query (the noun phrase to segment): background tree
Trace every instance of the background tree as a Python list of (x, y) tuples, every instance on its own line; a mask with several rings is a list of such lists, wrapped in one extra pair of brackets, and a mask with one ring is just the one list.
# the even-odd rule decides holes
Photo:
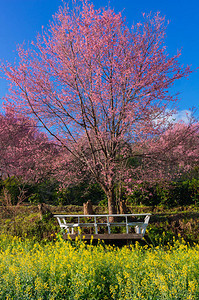
[[(147, 142), (139, 147), (139, 143), (137, 146), (138, 155), (136, 161), (134, 156), (134, 158), (129, 159), (129, 164), (134, 164), (133, 168), (127, 166), (129, 174), (128, 179), (126, 179), (126, 186), (129, 191), (137, 188), (137, 186), (143, 182), (151, 183), (153, 185), (159, 182), (170, 182), (174, 181), (175, 182), (187, 177), (186, 173), (190, 175), (199, 164), (199, 123), (196, 122), (187, 124), (182, 122), (175, 124), (160, 136), (147, 141)], [(125, 177), (123, 181), (125, 183)]]
[(12, 107), (7, 106), (4, 114), (0, 112), (0, 173), (3, 178), (14, 176), (23, 178), (24, 181), (29, 181), (36, 182), (45, 178), (51, 173), (52, 169), (51, 165), (52, 163), (52, 159), (58, 151), (56, 148), (46, 135), (38, 130), (36, 122), (34, 120), (20, 114), (15, 113)]
[(177, 100), (167, 92), (174, 82), (174, 81), (188, 75), (191, 69), (181, 67), (178, 62), (179, 53), (173, 57), (169, 57), (164, 44), (165, 32), (165, 20), (158, 14), (151, 16), (143, 16), (143, 21), (129, 29), (124, 18), (110, 9), (103, 9), (95, 10), (92, 4), (82, 1), (81, 7), (77, 7), (71, 12), (68, 7), (60, 8), (48, 30), (39, 35), (36, 42), (27, 50), (22, 47), (18, 49), (20, 61), (18, 65), (14, 66), (7, 64), (3, 66), (5, 73), (12, 84), (10, 96), (20, 110), (35, 116), (43, 126), (67, 151), (79, 164), (101, 187), (107, 195), (109, 213), (116, 213), (114, 187), (118, 180), (118, 170), (124, 178), (129, 174), (125, 169), (121, 169), (121, 162), (125, 162), (131, 157), (138, 157), (137, 145), (142, 146), (142, 156), (146, 156), (148, 149), (145, 145), (147, 140), (161, 135), (168, 128), (167, 116), (173, 112), (166, 109)]
[[(44, 133), (39, 132), (36, 122), (26, 116), (20, 114), (16, 114), (11, 106), (7, 106), (4, 113), (0, 113), (0, 173), (1, 177), (0, 184), (0, 206), (5, 215), (9, 215), (13, 220), (14, 229), (15, 235), (17, 232), (17, 224), (16, 219), (17, 213), (22, 203), (31, 199), (35, 198), (38, 187), (51, 175), (52, 177), (52, 159), (58, 151), (56, 148)], [(41, 192), (37, 200), (41, 202), (42, 194)], [(44, 192), (49, 193), (50, 187)], [(48, 198), (47, 194), (44, 198)]]

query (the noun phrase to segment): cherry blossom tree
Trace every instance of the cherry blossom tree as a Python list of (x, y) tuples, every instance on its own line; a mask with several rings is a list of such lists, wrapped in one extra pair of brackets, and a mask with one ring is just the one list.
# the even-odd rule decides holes
[(174, 180), (182, 176), (182, 174), (188, 172), (199, 165), (199, 122), (194, 122), (193, 124), (179, 123), (174, 124), (173, 128), (166, 131), (163, 136), (160, 137), (159, 141), (152, 141), (154, 147), (151, 147), (158, 157), (159, 157), (159, 167), (157, 163), (158, 159), (156, 159), (156, 164), (154, 158), (149, 163), (157, 166), (155, 167), (162, 171), (156, 172), (157, 175), (159, 173), (159, 177), (165, 178), (169, 178), (170, 180)]
[(159, 13), (152, 16), (143, 15), (143, 20), (130, 28), (120, 13), (116, 14), (112, 9), (96, 9), (86, 1), (82, 1), (80, 7), (76, 6), (72, 11), (67, 7), (60, 8), (49, 28), (43, 31), (32, 44), (29, 48), (18, 47), (19, 63), (13, 66), (8, 63), (1, 66), (11, 84), (10, 97), (19, 110), (34, 116), (50, 135), (54, 137), (66, 150), (80, 168), (79, 173), (86, 172), (99, 184), (106, 194), (108, 199), (108, 209), (110, 214), (115, 213), (116, 209), (114, 187), (118, 180), (118, 173), (123, 178), (130, 175), (125, 169), (120, 167), (126, 165), (130, 157), (146, 156), (146, 151), (151, 151), (146, 145), (148, 140), (154, 139), (164, 133), (168, 126), (169, 108), (176, 103), (176, 97), (169, 94), (169, 89), (176, 80), (188, 75), (190, 71), (189, 67), (180, 66), (178, 60), (180, 53), (171, 57), (167, 54), (164, 42), (166, 29), (165, 20)]
[(127, 189), (130, 193), (139, 184), (145, 182), (153, 184), (159, 181), (175, 181), (180, 179), (185, 174), (189, 172), (199, 165), (199, 123), (197, 122), (187, 124), (182, 122), (180, 123), (175, 123), (172, 128), (170, 128), (160, 136), (147, 141), (144, 145), (137, 145), (138, 154), (137, 157), (136, 166), (128, 168), (129, 176), (123, 179), (126, 184)]
[(30, 181), (36, 182), (48, 176), (52, 169), (50, 166), (52, 163), (52, 159), (57, 151), (44, 133), (39, 132), (35, 121), (22, 115), (17, 115), (14, 111), (12, 107), (7, 106), (5, 114), (0, 113), (0, 173), (2, 177), (17, 176), (15, 177), (21, 178), (25, 181)]

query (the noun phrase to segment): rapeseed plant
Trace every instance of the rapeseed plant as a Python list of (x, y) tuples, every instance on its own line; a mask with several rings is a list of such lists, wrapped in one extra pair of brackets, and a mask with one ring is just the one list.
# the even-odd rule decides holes
[(0, 235), (0, 299), (71, 299), (99, 300), (112, 299), (118, 300), (163, 299), (199, 299), (199, 245), (190, 246), (185, 244), (184, 240), (179, 241), (175, 241), (173, 246), (168, 244), (166, 248), (159, 247), (141, 246), (137, 243), (133, 246), (126, 246), (119, 248), (100, 244), (96, 246), (82, 242), (77, 240), (75, 244), (71, 241), (65, 241), (58, 236), (55, 241), (41, 244), (27, 240), (23, 241), (19, 238)]

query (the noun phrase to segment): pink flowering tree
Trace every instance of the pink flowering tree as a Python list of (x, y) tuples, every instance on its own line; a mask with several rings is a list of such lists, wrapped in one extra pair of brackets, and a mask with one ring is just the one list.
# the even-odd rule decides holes
[(7, 178), (5, 177), (15, 176), (24, 180), (22, 181), (29, 181), (36, 182), (48, 176), (52, 170), (51, 163), (52, 165), (52, 160), (57, 150), (44, 133), (39, 132), (35, 121), (27, 117), (15, 113), (12, 107), (7, 106), (6, 109), (5, 114), (1, 113), (0, 116), (0, 173), (2, 177)]
[(141, 22), (129, 28), (121, 13), (116, 14), (112, 9), (101, 9), (95, 10), (93, 5), (83, 0), (80, 6), (71, 11), (66, 7), (60, 8), (49, 28), (37, 37), (37, 41), (27, 49), (18, 47), (19, 63), (13, 66), (8, 63), (2, 66), (7, 77), (11, 81), (10, 97), (18, 109), (35, 117), (45, 130), (61, 144), (79, 167), (78, 173), (81, 178), (81, 172), (87, 172), (101, 187), (107, 195), (109, 214), (116, 213), (116, 208), (114, 188), (120, 178), (128, 178), (129, 174), (124, 167), (129, 157), (146, 156), (145, 151), (151, 151), (145, 146), (148, 140), (154, 139), (164, 133), (168, 126), (167, 119), (172, 112), (166, 109), (175, 103), (176, 98), (169, 94), (169, 89), (176, 80), (188, 75), (190, 71), (189, 67), (180, 66), (178, 62), (179, 53), (172, 57), (168, 56), (164, 42), (166, 25), (164, 18), (157, 13), (153, 16), (144, 16)]
[(140, 183), (147, 182), (153, 184), (157, 182), (169, 181), (175, 181), (180, 179), (184, 175), (198, 166), (199, 162), (199, 123), (197, 122), (187, 124), (182, 122), (183, 123), (176, 123), (160, 136), (147, 141), (145, 144), (137, 145), (137, 149), (139, 154), (137, 157), (137, 166), (133, 168), (128, 168), (129, 175), (128, 178), (123, 178), (126, 187), (129, 192), (137, 188)]

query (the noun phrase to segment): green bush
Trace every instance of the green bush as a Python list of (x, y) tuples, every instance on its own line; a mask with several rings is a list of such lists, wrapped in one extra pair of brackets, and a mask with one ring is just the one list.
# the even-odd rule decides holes
[(90, 185), (86, 182), (70, 187), (60, 190), (57, 194), (57, 204), (66, 205), (78, 205), (82, 206), (83, 204), (89, 200), (91, 200), (92, 204), (96, 205), (101, 201), (105, 199), (105, 194), (98, 184), (95, 183)]
[(152, 185), (146, 182), (140, 185), (132, 194), (127, 197), (128, 203), (134, 205), (141, 205), (139, 204), (152, 206), (163, 205), (169, 207), (188, 205), (199, 205), (199, 179), (192, 178), (185, 181), (173, 182), (167, 183), (169, 182), (162, 182), (156, 183)]
[[(11, 197), (12, 205), (16, 204), (20, 195), (20, 191), (24, 190), (26, 201), (34, 204), (39, 203), (43, 203), (59, 205), (77, 205), (81, 206), (89, 200), (95, 205), (107, 206), (107, 200), (104, 192), (97, 183), (89, 184), (89, 182), (83, 182), (77, 185), (71, 186), (67, 188), (60, 189), (58, 181), (51, 179), (46, 180), (36, 183), (24, 183), (23, 181), (13, 176), (0, 181), (0, 190), (3, 195), (3, 189), (6, 189)], [(170, 207), (188, 205), (199, 205), (199, 178), (192, 178), (176, 182), (159, 182), (152, 184), (145, 182), (139, 185), (137, 189), (128, 196), (123, 186), (120, 190), (122, 199), (126, 199), (130, 205), (165, 206)], [(117, 187), (115, 187), (116, 194), (118, 192)]]
[(33, 183), (29, 183), (23, 182), (23, 179), (17, 178), (13, 176), (0, 181), (0, 190), (2, 195), (3, 193), (3, 189), (5, 189), (9, 194), (11, 198), (12, 205), (16, 205), (19, 199), (21, 191), (25, 192), (24, 193), (24, 199), (26, 202), (33, 203), (46, 203), (51, 204), (56, 203), (57, 199), (57, 194), (58, 188), (59, 186), (57, 181), (53, 180), (44, 180), (40, 182), (36, 183), (32, 182)]
[(12, 176), (13, 177), (9, 177), (4, 180), (1, 180), (1, 193), (3, 193), (3, 189), (5, 189), (9, 194), (11, 198), (12, 205), (16, 205), (18, 201), (18, 198), (20, 194), (20, 185), (21, 185), (19, 181), (16, 177)]
[(33, 184), (35, 183), (27, 185), (27, 194), (29, 195), (28, 200), (28, 202), (33, 203), (42, 203), (53, 204), (57, 202), (59, 185), (57, 181), (55, 180), (46, 180)]

